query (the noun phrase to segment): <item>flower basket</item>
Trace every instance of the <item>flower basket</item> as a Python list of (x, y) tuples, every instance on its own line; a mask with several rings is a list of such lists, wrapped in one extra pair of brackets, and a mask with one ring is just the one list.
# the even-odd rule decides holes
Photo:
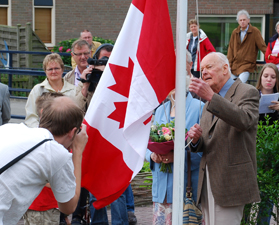
[(172, 150), (174, 149), (174, 143), (172, 139), (171, 141), (161, 142), (153, 142), (149, 141), (148, 144), (148, 149), (153, 152), (157, 154), (159, 154), (164, 155), (168, 153)]
[[(149, 140), (148, 145), (148, 149), (153, 152), (157, 154), (159, 154), (164, 155), (168, 153), (172, 150), (174, 150), (174, 144), (173, 140), (164, 142), (153, 142)], [(188, 137), (188, 133), (186, 133), (185, 141), (186, 141)]]

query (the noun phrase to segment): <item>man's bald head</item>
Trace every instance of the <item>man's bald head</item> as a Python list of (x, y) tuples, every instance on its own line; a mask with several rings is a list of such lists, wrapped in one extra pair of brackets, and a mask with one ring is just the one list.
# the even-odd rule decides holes
[(70, 131), (75, 127), (79, 129), (83, 120), (84, 114), (83, 112), (78, 106), (71, 98), (66, 96), (61, 97), (52, 99), (46, 101), (41, 115), (39, 127), (45, 128), (49, 130), (54, 136), (62, 136), (66, 134)]

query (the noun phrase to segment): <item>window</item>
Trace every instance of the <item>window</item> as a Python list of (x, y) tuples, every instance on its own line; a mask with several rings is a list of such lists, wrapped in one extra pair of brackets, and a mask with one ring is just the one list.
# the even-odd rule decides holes
[(7, 12), (7, 10), (8, 12), (7, 7), (2, 7), (1, 5), (0, 10), (0, 24), (3, 25), (8, 25)]
[(47, 8), (35, 8), (35, 31), (36, 33), (44, 43), (51, 43), (51, 9)]
[(0, 0), (0, 24), (3, 25), (9, 25), (10, 27), (11, 23), (11, 8), (9, 4), (9, 0)]
[[(227, 54), (228, 46), (230, 39), (231, 34), (234, 29), (238, 27), (238, 24), (236, 20), (236, 15), (229, 15), (231, 16), (226, 15), (222, 16), (222, 15), (203, 15), (199, 17), (200, 27), (207, 35), (217, 52), (221, 52), (225, 54), (226, 55)], [(265, 28), (264, 23), (265, 25), (265, 16), (263, 15), (250, 15), (250, 23), (261, 31), (263, 37), (264, 39)], [(260, 54), (258, 54), (258, 60), (264, 60), (264, 55), (259, 51)]]
[(49, 47), (54, 46), (55, 32), (55, 8), (53, 0), (34, 0), (34, 11), (33, 16), (34, 14), (34, 19), (33, 28), (35, 32), (44, 43)]

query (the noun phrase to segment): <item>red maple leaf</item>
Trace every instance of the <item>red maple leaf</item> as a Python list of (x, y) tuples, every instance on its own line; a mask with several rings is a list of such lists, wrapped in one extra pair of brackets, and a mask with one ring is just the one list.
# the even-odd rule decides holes
[[(109, 64), (112, 74), (116, 82), (117, 83), (109, 87), (108, 88), (115, 92), (120, 94), (126, 97), (127, 99), (129, 96), (129, 94), (131, 82), (133, 71), (134, 65), (133, 61), (129, 57), (128, 67), (129, 68), (113, 64)], [(125, 102), (114, 102), (114, 104), (116, 108), (108, 117), (109, 118), (119, 122), (119, 129), (123, 128), (124, 126), (125, 119), (128, 101), (123, 101)]]
[(126, 67), (121, 66), (113, 64), (109, 64), (112, 74), (116, 82), (117, 83), (109, 87), (108, 88), (128, 98), (130, 89), (131, 81), (133, 72), (134, 64), (130, 57), (129, 59), (128, 68)]
[(114, 104), (116, 108), (108, 117), (109, 118), (119, 122), (120, 123), (119, 125), (119, 129), (123, 128), (124, 126), (126, 111), (128, 102), (126, 101), (124, 102), (114, 102)]

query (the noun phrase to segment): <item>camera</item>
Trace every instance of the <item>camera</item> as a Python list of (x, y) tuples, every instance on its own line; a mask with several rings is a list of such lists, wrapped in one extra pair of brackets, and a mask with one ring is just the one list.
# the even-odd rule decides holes
[[(86, 79), (78, 79), (83, 83), (87, 82), (91, 84), (90, 85), (88, 89), (90, 92), (94, 91), (102, 75), (103, 71), (99, 70), (94, 68), (91, 73), (86, 75)], [(99, 66), (102, 65), (106, 65), (108, 61), (109, 58), (105, 56), (100, 59), (99, 60), (94, 58), (88, 58), (87, 62), (88, 62), (89, 65)]]

